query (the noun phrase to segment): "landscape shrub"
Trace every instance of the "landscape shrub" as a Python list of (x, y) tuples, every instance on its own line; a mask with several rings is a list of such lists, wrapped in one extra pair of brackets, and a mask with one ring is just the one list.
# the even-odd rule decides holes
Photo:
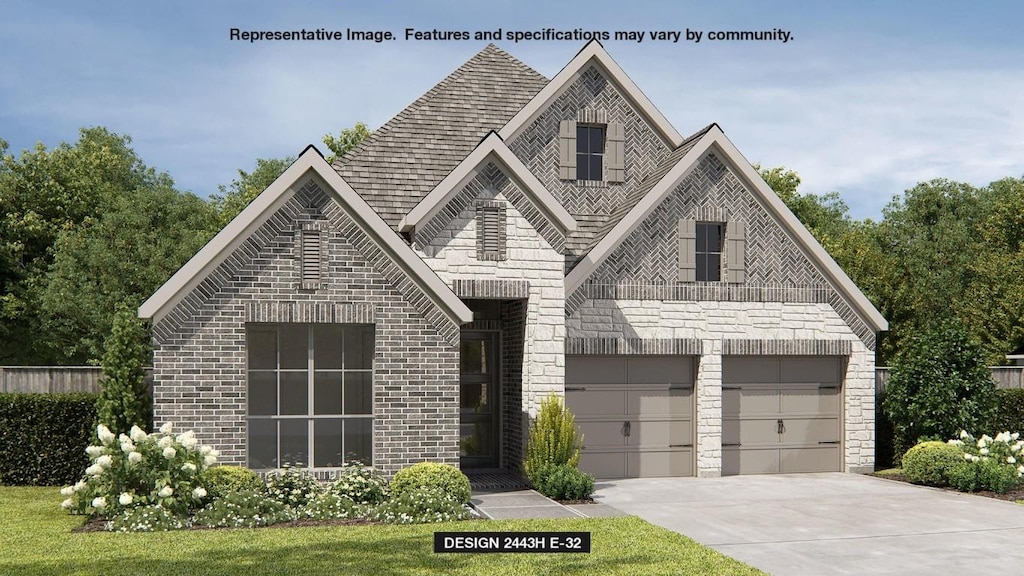
[(64, 487), (60, 493), (66, 497), (61, 506), (72, 513), (94, 515), (110, 518), (129, 508), (150, 505), (159, 505), (175, 516), (186, 516), (190, 510), (200, 507), (208, 494), (203, 482), (204, 470), (216, 462), (217, 450), (199, 444), (193, 432), (189, 431), (174, 436), (172, 426), (168, 423), (163, 426), (158, 433), (148, 434), (136, 426), (127, 434), (116, 435), (103, 425), (97, 426), (98, 443), (84, 449), (93, 463), (85, 469), (85, 476), (72, 486)]
[(152, 428), (152, 402), (148, 387), (145, 382), (145, 365), (149, 360), (148, 334), (133, 307), (121, 306), (115, 314), (111, 331), (105, 342), (105, 350), (102, 360), (102, 373), (99, 383), (101, 391), (97, 403), (98, 421), (116, 434), (127, 433), (134, 425), (146, 431)]
[(469, 517), (470, 513), (463, 502), (453, 495), (436, 486), (417, 486), (392, 493), (391, 498), (371, 510), (366, 517), (371, 520), (392, 524), (430, 523), (463, 520)]
[(273, 499), (285, 505), (297, 508), (302, 506), (315, 497), (324, 492), (324, 488), (307, 470), (294, 467), (286, 466), (283, 470), (268, 473), (266, 477), (266, 493)]
[(148, 504), (126, 509), (111, 518), (107, 526), (108, 530), (123, 532), (158, 532), (183, 529), (190, 525), (188, 518), (184, 518), (157, 504)]
[(325, 492), (315, 496), (304, 505), (295, 511), (297, 518), (307, 518), (317, 520), (330, 520), (350, 518), (355, 514), (356, 508), (355, 504), (350, 498), (331, 492)]
[(231, 492), (241, 490), (257, 491), (264, 488), (264, 483), (257, 473), (247, 468), (229, 465), (220, 465), (206, 469), (203, 476), (208, 494), (211, 499), (224, 497)]
[(386, 499), (388, 492), (388, 482), (380, 473), (373, 468), (358, 462), (353, 462), (345, 465), (339, 473), (336, 481), (332, 484), (331, 489), (335, 494), (345, 497), (358, 504), (377, 504)]
[(469, 502), (471, 495), (471, 489), (469, 480), (460, 470), (450, 465), (430, 462), (422, 462), (398, 471), (393, 477), (390, 486), (392, 498), (396, 499), (405, 494), (413, 492), (418, 488), (435, 488), (452, 497), (461, 505)]
[(958, 446), (939, 441), (928, 441), (917, 444), (906, 452), (902, 460), (903, 471), (910, 482), (934, 486), (946, 486), (949, 482), (949, 473), (953, 468), (964, 464), (964, 452)]
[(1020, 432), (1024, 432), (1024, 389), (996, 389), (997, 405), (992, 424), (988, 426), (988, 430), (1006, 430)]
[(0, 485), (17, 485), (56, 486), (74, 482), (90, 461), (84, 450), (90, 443), (96, 423), (96, 394), (77, 393), (67, 394), (48, 394), (0, 393)]
[(582, 436), (576, 429), (574, 416), (564, 405), (560, 397), (550, 396), (541, 401), (540, 410), (530, 429), (525, 459), (523, 465), (527, 478), (536, 485), (537, 474), (547, 467), (553, 465), (566, 465), (574, 468), (578, 466), (580, 447), (582, 443)]
[(883, 406), (886, 415), (892, 423), (894, 431), (895, 454), (900, 455), (923, 437), (953, 438), (961, 429), (979, 429), (989, 424), (993, 419), (996, 397), (996, 388), (984, 360), (981, 345), (970, 336), (962, 324), (954, 321), (946, 321), (936, 327), (915, 335), (894, 360)]
[(992, 458), (962, 462), (951, 470), (949, 476), (949, 485), (962, 492), (974, 492), (984, 490), (1000, 493), (1004, 493), (1020, 484), (1021, 480), (1020, 474), (1011, 467), (1002, 466)]
[(566, 465), (546, 466), (538, 475), (538, 482), (535, 486), (539, 492), (550, 498), (557, 500), (582, 500), (590, 497), (594, 489), (594, 476), (580, 471), (574, 467)]
[(200, 526), (217, 527), (250, 528), (271, 525), (295, 519), (296, 514), (293, 509), (261, 491), (240, 490), (231, 493), (208, 504), (196, 513), (193, 519), (193, 523)]

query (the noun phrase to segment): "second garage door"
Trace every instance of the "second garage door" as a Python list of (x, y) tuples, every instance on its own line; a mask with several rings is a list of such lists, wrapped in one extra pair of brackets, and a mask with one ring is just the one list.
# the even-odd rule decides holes
[(693, 459), (694, 365), (692, 357), (670, 356), (633, 356), (625, 357), (569, 356), (566, 362), (566, 405), (573, 413), (584, 437), (580, 468), (600, 478), (693, 476)]
[(722, 474), (754, 474), (841, 471), (841, 357), (727, 357), (723, 359), (722, 440)]

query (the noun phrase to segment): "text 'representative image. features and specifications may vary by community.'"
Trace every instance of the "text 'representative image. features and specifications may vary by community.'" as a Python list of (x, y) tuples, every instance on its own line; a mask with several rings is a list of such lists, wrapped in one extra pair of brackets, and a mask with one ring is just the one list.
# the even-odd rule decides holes
[(318, 28), (247, 30), (229, 28), (229, 40), (253, 43), (271, 41), (342, 42), (438, 41), (502, 41), (514, 43), (530, 41), (560, 41), (587, 42), (591, 40), (628, 42), (693, 43), (724, 41), (753, 41), (787, 43), (794, 39), (791, 31), (779, 28), (755, 30), (705, 30), (686, 28), (679, 30), (659, 29), (599, 30), (546, 28), (527, 30), (508, 30), (501, 28), (474, 30), (460, 30), (418, 29), (408, 27), (398, 33), (391, 30), (363, 30), (348, 28), (341, 30)]

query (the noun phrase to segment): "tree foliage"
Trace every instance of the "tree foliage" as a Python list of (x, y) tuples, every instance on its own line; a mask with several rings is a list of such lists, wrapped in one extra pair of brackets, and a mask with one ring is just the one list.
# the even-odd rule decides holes
[(100, 394), (97, 400), (98, 423), (105, 425), (113, 432), (127, 434), (134, 425), (144, 430), (151, 430), (152, 404), (145, 378), (144, 366), (149, 363), (148, 332), (136, 316), (134, 307), (123, 306), (116, 313), (102, 362), (102, 375), (100, 381)]
[(238, 177), (227, 186), (223, 185), (218, 186), (220, 194), (210, 198), (217, 213), (217, 219), (220, 227), (225, 226), (253, 200), (286, 170), (294, 161), (293, 156), (279, 159), (257, 159), (255, 168), (250, 172), (238, 168)]
[[(72, 233), (89, 219), (105, 214), (121, 197), (134, 191), (158, 188), (171, 188), (173, 183), (169, 176), (146, 166), (131, 148), (131, 139), (99, 127), (82, 129), (75, 144), (63, 143), (50, 150), (41, 144), (17, 157), (5, 153), (0, 161), (0, 245), (0, 362), (34, 364), (64, 361), (65, 355), (56, 353), (57, 347), (48, 341), (46, 312), (40, 299), (56, 254), (55, 246), (59, 237)], [(149, 231), (155, 237), (162, 235), (163, 231), (158, 229)]]
[(888, 383), (883, 408), (893, 425), (897, 455), (901, 454), (923, 438), (947, 439), (956, 437), (961, 430), (984, 430), (993, 420), (996, 397), (996, 388), (985, 362), (981, 346), (957, 320), (946, 320), (934, 327), (913, 335), (896, 356)]
[(351, 128), (346, 128), (342, 130), (337, 137), (329, 133), (323, 136), (323, 142), (333, 153), (326, 158), (329, 164), (343, 157), (365, 139), (370, 136), (371, 132), (367, 126), (362, 122), (358, 122)]

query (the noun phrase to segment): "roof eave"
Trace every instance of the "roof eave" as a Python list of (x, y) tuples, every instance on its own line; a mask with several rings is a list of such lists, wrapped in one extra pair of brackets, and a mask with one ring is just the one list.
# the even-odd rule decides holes
[(428, 222), (476, 175), (479, 168), (491, 160), (496, 160), (505, 167), (509, 175), (540, 209), (542, 214), (564, 235), (577, 229), (577, 222), (522, 162), (508, 147), (498, 134), (492, 131), (480, 143), (476, 148), (445, 177), (442, 181), (401, 220), (399, 227), (400, 232), (410, 232), (423, 223)]
[(570, 271), (565, 280), (565, 294), (570, 294), (580, 287), (583, 283), (611, 253), (685, 177), (705, 154), (713, 148), (722, 154), (737, 170), (747, 186), (756, 193), (786, 229), (820, 266), (834, 284), (855, 307), (876, 332), (888, 330), (888, 322), (774, 192), (729, 140), (717, 125), (713, 125), (676, 164), (618, 224)]
[(138, 316), (157, 322), (161, 319), (261, 225), (295, 194), (295, 187), (312, 175), (325, 191), (334, 195), (342, 204), (363, 232), (371, 236), (375, 241), (451, 319), (461, 324), (472, 321), (472, 312), (454, 293), (349, 185), (326, 161), (315, 147), (309, 146), (286, 170), (151, 296), (139, 307)]
[(506, 141), (516, 137), (552, 102), (584, 71), (588, 63), (594, 60), (608, 77), (612, 79), (632, 105), (644, 114), (658, 133), (672, 149), (678, 148), (683, 142), (683, 138), (667, 119), (604, 49), (600, 42), (592, 40), (522, 109), (497, 133)]

